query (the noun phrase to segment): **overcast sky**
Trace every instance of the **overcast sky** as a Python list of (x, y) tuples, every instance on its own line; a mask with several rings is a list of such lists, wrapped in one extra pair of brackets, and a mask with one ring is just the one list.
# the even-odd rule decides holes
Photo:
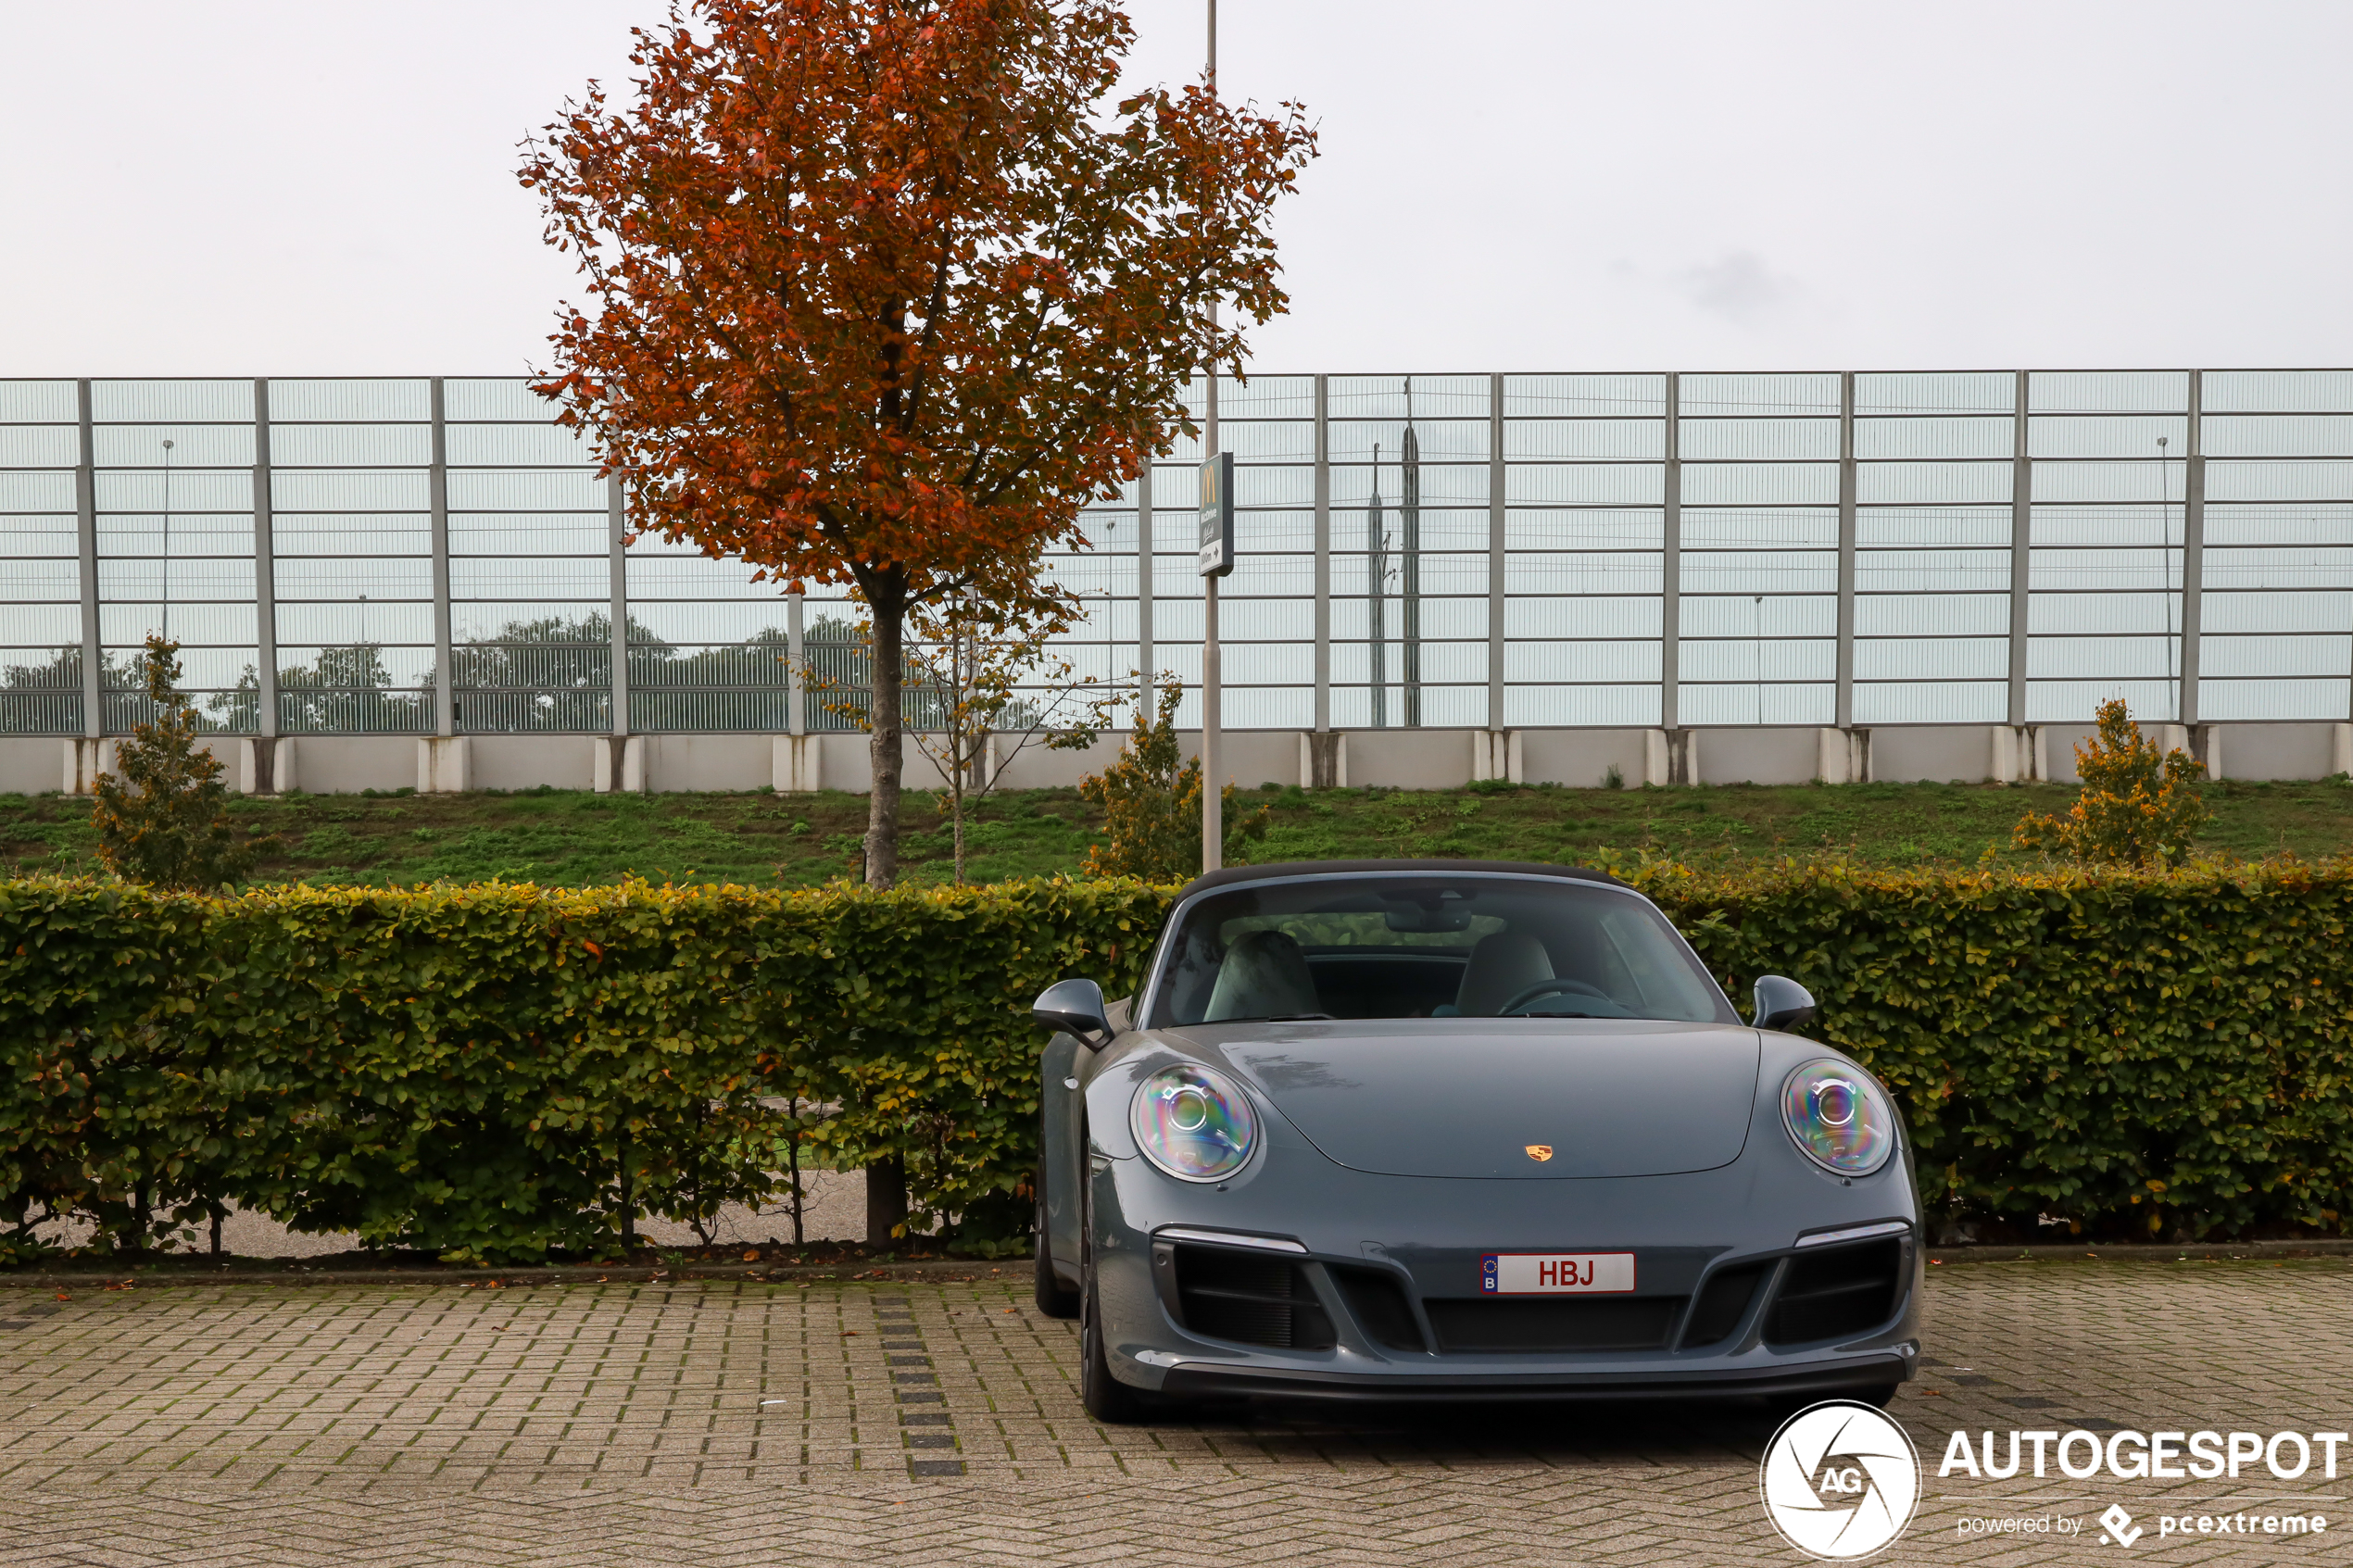
[[(1413, 370), (2353, 364), (2353, 186), (2347, 185), (2353, 7), (2339, 0), (1920, 4), (1537, 0), (1222, 0), (1221, 82), (1229, 94), (1307, 102), (1324, 147), (1278, 227), (1294, 308), (1255, 336), (1258, 370)], [(623, 79), (628, 24), (660, 15), (652, 0), (0, 0), (0, 375), (507, 373), (542, 364), (555, 301), (573, 285), (513, 175), (517, 142), (593, 76)], [(1201, 69), (1202, 0), (1137, 0), (1139, 77), (1178, 81)]]

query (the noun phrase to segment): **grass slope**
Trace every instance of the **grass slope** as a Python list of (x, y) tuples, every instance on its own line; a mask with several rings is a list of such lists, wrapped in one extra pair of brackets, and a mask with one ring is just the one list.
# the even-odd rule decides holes
[[(2010, 828), (2023, 812), (2063, 810), (2074, 794), (2070, 786), (1881, 784), (1614, 790), (1488, 785), (1455, 791), (1265, 789), (1244, 798), (1272, 808), (1272, 829), (1251, 855), (1257, 861), (1412, 855), (1576, 862), (1604, 847), (1630, 854), (1645, 848), (1699, 861), (1832, 853), (1889, 866), (1975, 862), (1990, 847), (2000, 860), (2028, 859), (2008, 847)], [(382, 885), (433, 880), (506, 879), (573, 885), (640, 877), (809, 886), (855, 872), (867, 808), (864, 797), (836, 793), (623, 796), (546, 791), (455, 796), (300, 796), (233, 802), (238, 824), (266, 837), (256, 880)], [(2334, 781), (2208, 785), (2215, 818), (2199, 847), (2216, 856), (2248, 859), (2287, 853), (2313, 859), (2353, 851), (2353, 788)], [(968, 827), (973, 881), (1076, 872), (1101, 822), (1072, 789), (1010, 793), (977, 804)], [(0, 871), (94, 871), (86, 799), (0, 795)], [(909, 795), (902, 819), (909, 881), (949, 881), (952, 855), (947, 819), (928, 795)]]

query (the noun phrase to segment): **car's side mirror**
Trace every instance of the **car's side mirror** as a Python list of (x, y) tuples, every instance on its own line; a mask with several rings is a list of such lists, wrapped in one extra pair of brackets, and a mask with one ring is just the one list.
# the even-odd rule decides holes
[(1754, 992), (1755, 1026), (1761, 1029), (1790, 1029), (1806, 1022), (1814, 1016), (1818, 1005), (1811, 994), (1795, 981), (1778, 975), (1763, 975), (1755, 981)]
[(1033, 1003), (1032, 1015), (1035, 1022), (1043, 1027), (1070, 1033), (1092, 1049), (1108, 1042), (1113, 1033), (1099, 984), (1089, 979), (1067, 979), (1049, 986)]

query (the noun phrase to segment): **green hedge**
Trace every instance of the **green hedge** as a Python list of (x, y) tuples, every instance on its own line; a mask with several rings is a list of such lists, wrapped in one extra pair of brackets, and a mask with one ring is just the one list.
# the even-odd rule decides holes
[(2353, 862), (2283, 862), (2126, 870), (1959, 873), (1787, 866), (1737, 881), (1653, 866), (1636, 877), (1679, 921), (1737, 997), (1759, 972), (1788, 972), (1814, 990), (1822, 1010), (1811, 1032), (1873, 1068), (1902, 1100), (1920, 1152), (1922, 1198), (1944, 1214), (1993, 1216), (2034, 1230), (2043, 1215), (2102, 1235), (2233, 1234), (2284, 1224), (2335, 1230), (2353, 1201), (2353, 996), (2344, 955), (2353, 908)]
[[(313, 1229), (354, 1229), (370, 1241), (492, 1261), (614, 1249), (635, 1213), (705, 1219), (724, 1201), (771, 1198), (788, 1157), (847, 1167), (900, 1157), (921, 1218), (962, 1215), (971, 1234), (1010, 1236), (1025, 1220), (1038, 1105), (1028, 999), (1054, 978), (1087, 973), (1115, 996), (1134, 985), (1169, 893), (1135, 883), (1056, 881), (887, 893), (618, 886), (568, 892), (502, 884), (395, 890), (273, 888), (217, 899), (94, 882), (33, 879), (0, 886), (0, 1222), (79, 1210), (120, 1238), (162, 1232), (231, 1198)], [(1766, 970), (1798, 977), (1824, 1004), (1814, 1032), (1874, 1067), (1904, 1100), (1921, 1149), (1924, 1195), (1945, 1214), (2072, 1221), (2095, 1233), (2233, 1232), (2284, 1223), (2334, 1229), (2353, 1192), (2353, 1071), (2343, 952), (2353, 867), (2285, 864), (2152, 872), (1910, 873), (1793, 865), (1731, 878), (1653, 864), (1629, 872), (1680, 922), (1737, 997)]]
[(852, 1166), (897, 1155), (922, 1211), (997, 1217), (1000, 1232), (1024, 1225), (1037, 1112), (1031, 997), (1073, 972), (1132, 985), (1166, 897), (1134, 882), (881, 893), (617, 886), (569, 892), (500, 884), (393, 891), (271, 887), (224, 900), (91, 882), (0, 883), (0, 1220), (80, 1210), (120, 1236), (230, 1198), (315, 1230), (354, 1229), (369, 1241), (492, 1261), (613, 1248), (637, 1211), (689, 1220), (773, 1196), (796, 1140), (805, 1160)]

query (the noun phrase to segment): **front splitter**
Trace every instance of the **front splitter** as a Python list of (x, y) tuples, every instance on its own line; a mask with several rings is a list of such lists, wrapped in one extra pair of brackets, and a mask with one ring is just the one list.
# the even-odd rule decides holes
[(1904, 1357), (1889, 1355), (1793, 1369), (1769, 1368), (1734, 1374), (1676, 1374), (1637, 1378), (1569, 1374), (1504, 1376), (1474, 1374), (1402, 1374), (1367, 1378), (1350, 1375), (1192, 1362), (1171, 1368), (1160, 1391), (1173, 1399), (1251, 1397), (1357, 1402), (1483, 1402), (1688, 1400), (1851, 1395), (1880, 1392), (1908, 1378), (1911, 1365)]

